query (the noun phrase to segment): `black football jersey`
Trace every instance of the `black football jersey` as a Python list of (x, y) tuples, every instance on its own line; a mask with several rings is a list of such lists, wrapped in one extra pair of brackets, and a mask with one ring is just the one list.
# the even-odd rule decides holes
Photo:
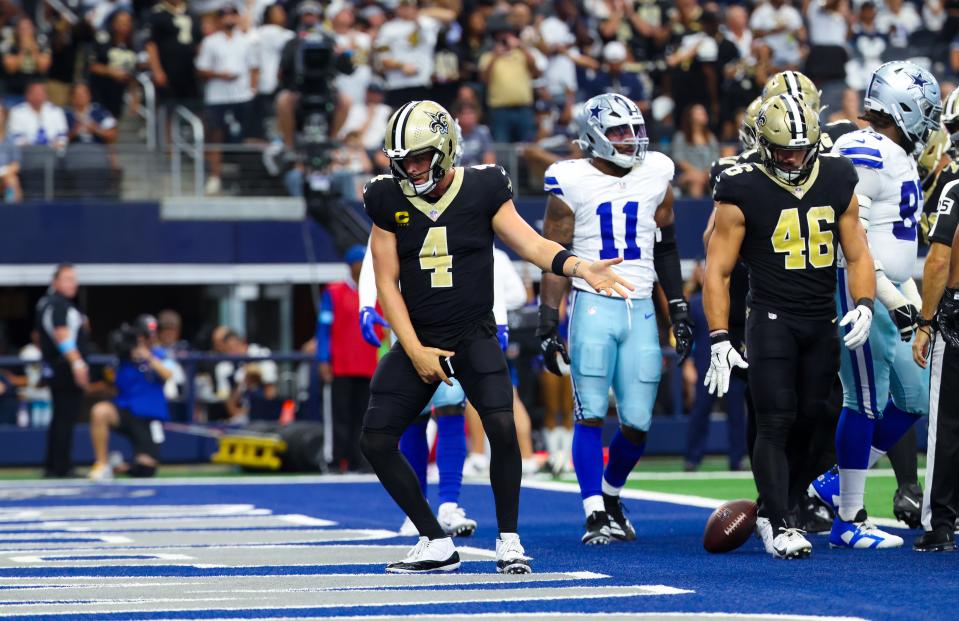
[(493, 295), (493, 236), (492, 219), (504, 203), (512, 198), (512, 185), (504, 169), (498, 165), (456, 168), (453, 182), (440, 199), (432, 202), (416, 197), (406, 197), (393, 177), (386, 175), (373, 179), (364, 190), (364, 204), (367, 213), (377, 226), (395, 234), (400, 264), (400, 287), (412, 323), (421, 341), (430, 346), (451, 348), (479, 327), (492, 335), (496, 331), (492, 317)]
[(750, 307), (803, 318), (826, 319), (835, 317), (836, 263), (839, 218), (848, 207), (858, 180), (854, 167), (847, 159), (836, 156), (822, 155), (809, 179), (800, 186), (785, 185), (768, 175), (760, 164), (744, 164), (727, 169), (721, 176), (713, 194), (716, 201), (735, 205), (744, 213), (745, 232), (740, 255), (749, 267)]
[(185, 79), (178, 73), (186, 73), (192, 80), (194, 56), (197, 46), (202, 38), (199, 21), (184, 9), (176, 9), (165, 3), (160, 3), (154, 7), (148, 18), (149, 40), (156, 44), (161, 64), (171, 80)]
[(834, 143), (841, 136), (859, 129), (859, 126), (854, 122), (847, 120), (839, 120), (824, 124), (822, 127), (821, 140), (821, 150), (826, 153), (831, 152)]
[(929, 243), (940, 243), (951, 247), (959, 218), (959, 211), (956, 207), (956, 202), (959, 202), (959, 162), (954, 161), (941, 171), (929, 199), (930, 214)]

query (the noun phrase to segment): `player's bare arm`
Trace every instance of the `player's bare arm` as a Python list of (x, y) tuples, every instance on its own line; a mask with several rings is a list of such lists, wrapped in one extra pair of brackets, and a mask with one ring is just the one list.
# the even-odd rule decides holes
[(737, 261), (745, 234), (745, 219), (741, 210), (734, 205), (726, 203), (717, 203), (715, 209), (715, 224), (708, 244), (703, 295), (704, 310), (711, 332), (728, 330), (729, 300), (729, 279)]
[(562, 253), (568, 254), (561, 265), (555, 265), (555, 271), (567, 276), (582, 278), (599, 293), (606, 295), (618, 294), (624, 298), (629, 296), (628, 292), (635, 288), (631, 283), (614, 273), (610, 266), (623, 262), (621, 257), (593, 262), (588, 261), (569, 253), (558, 243), (542, 237), (524, 220), (519, 216), (511, 199), (510, 200), (501, 206), (492, 221), (494, 232), (511, 248), (523, 258), (544, 270), (554, 270), (554, 260)]
[(669, 314), (676, 345), (675, 348), (681, 365), (692, 351), (693, 336), (692, 331), (693, 326), (689, 316), (688, 304), (684, 296), (684, 284), (675, 232), (675, 216), (673, 208), (674, 197), (671, 187), (667, 186), (666, 192), (654, 215), (654, 220), (659, 230), (654, 247), (654, 264), (658, 280), (667, 298), (669, 306)]
[(854, 300), (868, 299), (873, 300), (876, 294), (876, 279), (873, 259), (869, 250), (866, 234), (859, 217), (858, 199), (854, 193), (846, 211), (840, 216), (838, 224), (839, 239), (847, 264), (847, 268), (849, 275), (850, 291)]
[[(547, 202), (543, 225), (543, 237), (568, 248), (572, 243), (575, 224), (575, 217), (573, 212), (565, 202), (554, 194), (550, 194)], [(569, 289), (569, 279), (544, 270), (542, 277), (540, 295), (541, 302), (557, 310), (560, 302)]]
[[(545, 369), (557, 375), (562, 375), (562, 370), (559, 366), (557, 356), (561, 356), (567, 365), (570, 361), (568, 351), (558, 334), (560, 301), (567, 295), (570, 284), (570, 279), (545, 270), (542, 275), (538, 324), (536, 334), (540, 339)], [(543, 237), (568, 248), (572, 245), (575, 223), (575, 215), (572, 209), (555, 194), (550, 194), (547, 201), (543, 227)]]
[(379, 299), (385, 315), (404, 350), (410, 358), (420, 378), (426, 383), (441, 381), (452, 385), (440, 363), (440, 356), (453, 357), (453, 352), (423, 346), (416, 334), (410, 319), (407, 307), (399, 288), (399, 279), (400, 267), (395, 235), (373, 224), (370, 242)]
[(732, 367), (748, 368), (747, 364), (730, 342), (728, 331), (729, 308), (730, 304), (729, 288), (730, 276), (737, 262), (745, 234), (745, 216), (739, 208), (729, 203), (717, 203), (715, 210), (715, 228), (708, 245), (703, 295), (704, 310), (710, 329), (711, 350), (710, 355), (710, 366), (703, 381), (709, 392), (721, 397), (728, 391)]
[(924, 325), (917, 331), (913, 343), (913, 357), (915, 362), (923, 368), (927, 367), (932, 329), (928, 324), (934, 317), (947, 282), (950, 271), (949, 268), (951, 252), (951, 248), (944, 243), (932, 242), (926, 257), (923, 273), (922, 288), (922, 304), (921, 315)]

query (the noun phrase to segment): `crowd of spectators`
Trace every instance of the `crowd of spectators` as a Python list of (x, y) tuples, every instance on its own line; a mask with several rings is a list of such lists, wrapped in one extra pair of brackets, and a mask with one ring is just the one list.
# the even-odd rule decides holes
[[(362, 177), (385, 170), (387, 163), (378, 151), (383, 127), (391, 111), (410, 99), (431, 98), (464, 116), (468, 162), (503, 160), (510, 149), (536, 160), (542, 147), (554, 157), (570, 154), (574, 104), (598, 93), (615, 91), (634, 99), (644, 111), (655, 148), (680, 153), (680, 189), (691, 196), (703, 195), (702, 171), (718, 145), (733, 145), (741, 111), (758, 93), (767, 76), (782, 69), (802, 69), (822, 88), (825, 104), (854, 115), (858, 96), (843, 97), (846, 90), (861, 92), (871, 69), (890, 58), (923, 58), (946, 81), (959, 72), (959, 2), (948, 0), (751, 0), (737, 1), (667, 0), (323, 0), (67, 0), (64, 4), (80, 17), (75, 23), (43, 2), (0, 0), (0, 91), (7, 114), (7, 136), (20, 146), (43, 146), (64, 155), (73, 142), (108, 147), (117, 140), (117, 124), (139, 104), (133, 84), (138, 73), (147, 72), (163, 106), (186, 105), (203, 116), (208, 143), (276, 143), (288, 151), (294, 149), (298, 101), (289, 71), (281, 67), (297, 34), (325, 28), (355, 69), (338, 77), (332, 132), (344, 147), (334, 158), (335, 171)], [(207, 192), (223, 192), (220, 149), (209, 149)], [(21, 193), (4, 168), (4, 200), (17, 200)], [(362, 179), (343, 190), (353, 196)]]

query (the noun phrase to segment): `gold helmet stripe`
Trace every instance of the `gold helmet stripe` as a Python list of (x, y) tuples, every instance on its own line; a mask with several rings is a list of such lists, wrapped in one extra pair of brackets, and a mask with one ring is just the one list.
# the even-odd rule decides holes
[(404, 149), (404, 138), (407, 121), (411, 113), (419, 102), (413, 101), (404, 105), (397, 114), (395, 124), (393, 128), (393, 145), (394, 149)]

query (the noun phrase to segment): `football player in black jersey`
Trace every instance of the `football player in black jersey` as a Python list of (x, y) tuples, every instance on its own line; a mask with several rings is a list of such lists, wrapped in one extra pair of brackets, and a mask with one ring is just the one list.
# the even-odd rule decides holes
[(457, 138), (450, 113), (433, 101), (413, 101), (399, 108), (388, 121), (384, 151), (390, 160), (392, 175), (373, 179), (364, 191), (364, 206), (372, 221), (371, 245), (379, 301), (398, 341), (380, 361), (370, 386), (371, 400), (364, 420), (361, 448), (382, 483), (420, 532), (420, 541), (402, 561), (386, 566), (388, 572), (407, 573), (458, 569), (460, 557), (430, 509), (413, 471), (397, 447), (400, 436), (431, 398), (438, 383), (455, 376), (482, 419), (492, 452), (490, 474), (500, 534), (496, 544), (497, 570), (504, 573), (529, 573), (529, 561), (516, 533), (521, 473), (521, 462), (512, 412), (513, 394), (505, 357), (498, 343), (493, 315), (493, 232), (524, 259), (560, 275), (582, 277), (600, 293), (626, 296), (633, 287), (609, 268), (623, 259), (588, 262), (537, 234), (516, 212), (509, 178), (500, 166), (453, 167)]
[[(803, 490), (790, 485), (790, 470), (797, 468), (806, 451), (792, 452), (795, 447), (807, 448), (809, 432), (828, 398), (839, 367), (839, 346), (835, 311), (837, 243), (842, 245), (857, 306), (839, 324), (853, 326), (846, 338), (848, 347), (862, 346), (868, 336), (876, 285), (873, 267), (854, 192), (858, 177), (851, 163), (843, 158), (819, 153), (820, 133), (817, 115), (797, 98), (781, 94), (764, 103), (756, 123), (761, 163), (737, 165), (723, 172), (715, 189), (716, 225), (708, 246), (703, 305), (711, 328), (711, 365), (705, 380), (711, 391), (722, 396), (728, 388), (731, 367), (748, 368), (749, 384), (757, 419), (757, 436), (753, 452), (753, 471), (762, 502), (761, 516), (765, 523), (756, 523), (768, 552), (779, 559), (808, 557), (812, 546), (795, 526), (789, 512)], [(746, 333), (748, 365), (730, 343), (728, 279), (740, 255), (750, 269), (750, 288)]]

